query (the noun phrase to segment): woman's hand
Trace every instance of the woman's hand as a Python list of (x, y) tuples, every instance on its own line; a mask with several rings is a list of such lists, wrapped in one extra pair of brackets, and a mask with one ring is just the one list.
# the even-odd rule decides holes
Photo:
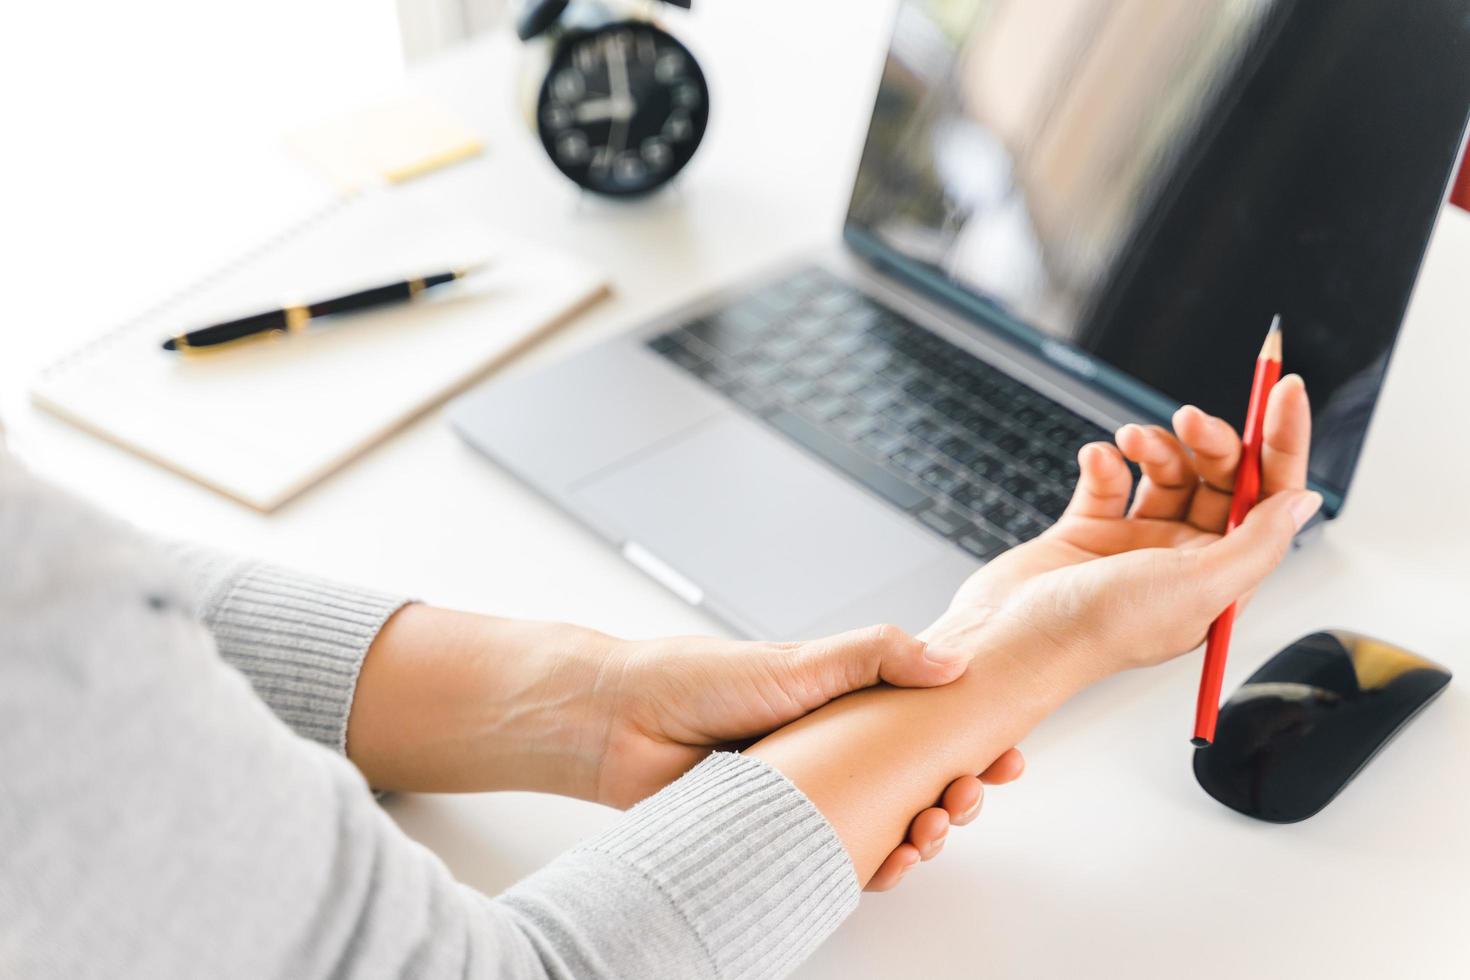
[[(1300, 379), (1288, 376), (1274, 390), (1267, 410), (1263, 478), (1265, 498), (1234, 533), (1221, 539), (1240, 444), (1227, 424), (1188, 407), (1175, 416), (1176, 435), (1129, 426), (1118, 433), (1119, 447), (1091, 444), (1081, 454), (1082, 476), (1066, 516), (1044, 534), (983, 567), (961, 588), (949, 610), (922, 635), (934, 647), (969, 650), (974, 659), (964, 677), (930, 692), (877, 688), (845, 696), (770, 735), (747, 751), (785, 773), (827, 817), (844, 843), (860, 881), (875, 879), (908, 829), (909, 814), (938, 798), (953, 778), (984, 766), (1080, 689), (1107, 673), (1162, 660), (1196, 646), (1214, 615), (1256, 587), (1287, 551), (1294, 533), (1316, 511), (1320, 498), (1303, 490), (1311, 415)], [(1119, 451), (1142, 466), (1144, 477), (1129, 511), (1132, 478)]]
[[(936, 650), (891, 626), (877, 626), (818, 640), (798, 643), (734, 642), (705, 637), (679, 637), (616, 644), (598, 684), (610, 720), (595, 798), (623, 808), (659, 790), (717, 748), (739, 748), (845, 694), (881, 683), (902, 687), (929, 687), (947, 684), (962, 675), (970, 657), (961, 649)], [(939, 853), (950, 827), (967, 824), (980, 813), (984, 784), (1007, 783), (1020, 775), (1025, 763), (1013, 748), (989, 764), (980, 775), (956, 777), (936, 803), (914, 816), (905, 841), (893, 850), (868, 885), (869, 890), (889, 889), (914, 865)]]
[[(1091, 443), (1080, 452), (1081, 477), (1065, 515), (1042, 535), (987, 564), (960, 589), (947, 613), (921, 635), (935, 646), (973, 650), (1025, 635), (1035, 660), (1085, 661), (1091, 679), (1122, 669), (1153, 664), (1198, 646), (1211, 620), (1238, 597), (1246, 597), (1283, 556), (1294, 534), (1320, 507), (1321, 496), (1304, 490), (1310, 440), (1310, 406), (1300, 377), (1291, 374), (1274, 387), (1268, 402), (1262, 458), (1262, 501), (1235, 533), (1223, 540), (1241, 442), (1228, 424), (1189, 405), (1175, 414), (1173, 434), (1156, 427), (1126, 426), (1117, 433), (1117, 445)], [(1133, 480), (1124, 458), (1139, 464), (1144, 476), (1129, 507)]]
[[(892, 627), (875, 627), (803, 643), (734, 642), (699, 636), (628, 642), (565, 624), (519, 622), (411, 604), (394, 615), (377, 636), (362, 666), (348, 724), (347, 754), (376, 788), (442, 792), (522, 789), (556, 793), (626, 807), (670, 783), (716, 749), (740, 747), (845, 694), (880, 683), (904, 687), (945, 686), (966, 672), (968, 651), (934, 649)], [(1003, 783), (1019, 776), (1024, 762), (1014, 749), (985, 762), (980, 775), (962, 774), (912, 815), (905, 838), (891, 853), (870, 887), (889, 888), (915, 863), (938, 854), (950, 826), (968, 824), (979, 812), (985, 783)]]

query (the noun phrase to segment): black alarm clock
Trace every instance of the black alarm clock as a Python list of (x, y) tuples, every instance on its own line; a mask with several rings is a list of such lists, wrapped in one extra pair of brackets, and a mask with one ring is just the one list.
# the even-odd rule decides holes
[[(529, 68), (535, 87), (531, 118), (542, 145), (559, 171), (583, 188), (604, 195), (622, 197), (644, 195), (664, 185), (691, 160), (708, 126), (709, 92), (697, 60), (683, 44), (652, 21), (632, 16), (606, 3), (569, 4), (567, 0), (533, 0), (524, 9), (517, 26), (521, 39), (538, 44), (541, 56)], [(678, 6), (689, 7), (689, 0), (668, 0)]]

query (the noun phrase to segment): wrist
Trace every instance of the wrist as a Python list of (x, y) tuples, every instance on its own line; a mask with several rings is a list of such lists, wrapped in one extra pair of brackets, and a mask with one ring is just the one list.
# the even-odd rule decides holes
[(412, 605), (393, 617), (375, 640), (363, 664), (348, 725), (348, 754), (376, 788), (440, 792), (532, 790), (584, 797), (594, 794), (611, 715), (598, 690), (598, 678), (615, 643), (603, 634), (559, 624), (516, 621)]
[(1054, 707), (1084, 688), (1121, 669), (1107, 652), (1085, 637), (1063, 630), (1050, 631), (1003, 608), (976, 612), (972, 609), (946, 613), (918, 635), (927, 643), (937, 647), (972, 651), (974, 657), (966, 677), (997, 670), (1004, 673), (1029, 702)]
[(831, 823), (848, 852), (860, 882), (866, 883), (892, 849), (903, 839), (912, 815), (933, 804), (951, 781), (980, 772), (1089, 681), (1090, 671), (1085, 656), (1058, 656), (1048, 648), (1041, 651), (1028, 631), (991, 621), (981, 639), (955, 621), (940, 621), (920, 636), (933, 643), (968, 642), (976, 654), (965, 675), (948, 685), (928, 690), (877, 687), (844, 696), (763, 739), (746, 752), (778, 769), (800, 788)]

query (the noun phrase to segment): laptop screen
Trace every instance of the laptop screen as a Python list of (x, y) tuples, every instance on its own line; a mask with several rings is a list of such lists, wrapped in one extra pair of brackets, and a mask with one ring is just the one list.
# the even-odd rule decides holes
[(1274, 313), (1283, 316), (1284, 370), (1303, 374), (1314, 402), (1313, 480), (1335, 510), (1347, 488), (1426, 244), (1456, 161), (1470, 103), (1470, 0), (1357, 0), (1348, 4), (1295, 0), (1047, 0), (902, 0), (849, 210), (845, 237), (859, 251), (1161, 421), (1186, 400), (1241, 425), (1257, 352)]

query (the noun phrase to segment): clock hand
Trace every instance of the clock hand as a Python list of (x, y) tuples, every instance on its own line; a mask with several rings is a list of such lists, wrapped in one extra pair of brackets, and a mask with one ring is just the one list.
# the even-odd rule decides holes
[(575, 108), (575, 119), (581, 123), (589, 123), (604, 120), (626, 121), (631, 118), (633, 107), (631, 101), (617, 98), (603, 98), (585, 101)]
[[(628, 114), (613, 117), (614, 125), (612, 129), (616, 131), (616, 149), (609, 148), (613, 155), (621, 153), (626, 144), (628, 123), (633, 105), (627, 73), (626, 59), (621, 37), (614, 36), (609, 38), (610, 51), (608, 56), (609, 80), (613, 99), (629, 108)], [(613, 142), (613, 131), (609, 132), (609, 143)]]

